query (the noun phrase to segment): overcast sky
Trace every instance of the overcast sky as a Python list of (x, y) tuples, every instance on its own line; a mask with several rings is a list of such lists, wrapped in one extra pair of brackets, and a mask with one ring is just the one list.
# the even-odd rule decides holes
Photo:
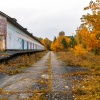
[(44, 38), (46, 37), (52, 40), (55, 37), (53, 36), (58, 36), (58, 35), (60, 31), (64, 31), (67, 36), (69, 36), (73, 34), (74, 33), (75, 35), (75, 30), (76, 30), (79, 25), (80, 27), (81, 22), (80, 19), (82, 16), (82, 15), (87, 13), (87, 11), (84, 11), (83, 8), (87, 6), (89, 4), (90, 0), (0, 0), (0, 10), (8, 15), (13, 18), (16, 18), (19, 24), (20, 24), (24, 27), (27, 28), (30, 33), (33, 33), (34, 36), (36, 36)]

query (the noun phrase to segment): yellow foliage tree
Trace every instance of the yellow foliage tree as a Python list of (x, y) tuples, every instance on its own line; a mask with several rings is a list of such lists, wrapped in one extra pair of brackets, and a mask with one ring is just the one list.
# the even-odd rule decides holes
[(84, 56), (87, 52), (87, 50), (83, 48), (84, 47), (80, 44), (76, 45), (78, 46), (75, 46), (74, 52), (76, 56)]
[(100, 54), (100, 0), (96, 0), (96, 2), (95, 2), (91, 0), (91, 3), (90, 1), (89, 6), (84, 8), (85, 10), (89, 9), (93, 12), (91, 14), (83, 15), (81, 19), (82, 21), (83, 22), (84, 22), (78, 30), (77, 33), (76, 37), (77, 43), (82, 45), (82, 47), (88, 50), (90, 50), (94, 52), (96, 53), (94, 54)]
[(44, 49), (46, 50), (50, 50), (51, 44), (51, 40), (50, 40), (47, 38), (44, 39), (40, 41), (42, 42), (40, 43), (44, 44)]
[(69, 44), (70, 42), (70, 38), (68, 38), (68, 37), (63, 35), (59, 35), (59, 36), (53, 43), (52, 41), (51, 48), (53, 51), (60, 51), (64, 49), (65, 49), (63, 44), (62, 41), (64, 38), (65, 40), (65, 42)]

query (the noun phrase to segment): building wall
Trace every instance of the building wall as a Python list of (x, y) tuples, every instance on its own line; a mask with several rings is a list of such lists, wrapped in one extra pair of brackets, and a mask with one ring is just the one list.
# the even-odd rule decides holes
[(31, 37), (26, 34), (18, 28), (14, 26), (14, 25), (9, 22), (7, 24), (7, 49), (16, 49), (20, 50), (35, 49), (42, 49), (43, 51), (44, 47), (44, 46), (35, 40)]

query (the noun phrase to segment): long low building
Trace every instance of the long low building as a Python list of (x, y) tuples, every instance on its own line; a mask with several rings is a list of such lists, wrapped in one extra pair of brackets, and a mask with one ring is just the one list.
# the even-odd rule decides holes
[(23, 28), (18, 22), (17, 24), (17, 20), (15, 18), (11, 18), (11, 17), (0, 11), (0, 51), (9, 50), (44, 50), (44, 45), (38, 40), (30, 33), (28, 32), (26, 28)]

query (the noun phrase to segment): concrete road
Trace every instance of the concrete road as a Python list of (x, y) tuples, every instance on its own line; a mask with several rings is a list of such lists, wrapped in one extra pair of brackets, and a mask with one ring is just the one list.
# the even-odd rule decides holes
[[(83, 78), (81, 77), (83, 76), (72, 76), (62, 77), (67, 73), (71, 73), (80, 71), (84, 71), (84, 69), (79, 67), (74, 67), (64, 66), (62, 62), (57, 59), (56, 55), (52, 52), (48, 52), (41, 60), (37, 61), (34, 65), (29, 68), (28, 68), (22, 73), (16, 75), (10, 76), (7, 75), (0, 80), (0, 98), (11, 100), (23, 100), (27, 98), (32, 97), (34, 94), (34, 90), (50, 90), (49, 92), (44, 95), (47, 100), (74, 100), (74, 95), (72, 94), (72, 90), (75, 84), (74, 85), (73, 80), (77, 81)], [(33, 58), (32, 60), (34, 60)]]

